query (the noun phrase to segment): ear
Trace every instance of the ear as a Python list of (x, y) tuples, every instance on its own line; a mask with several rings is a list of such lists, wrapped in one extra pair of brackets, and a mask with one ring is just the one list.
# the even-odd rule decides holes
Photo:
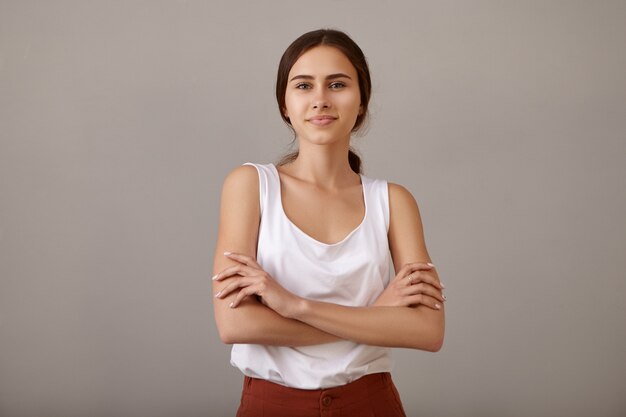
[(364, 108), (362, 104), (359, 106), (359, 110), (358, 114), (359, 116), (363, 115), (364, 111)]

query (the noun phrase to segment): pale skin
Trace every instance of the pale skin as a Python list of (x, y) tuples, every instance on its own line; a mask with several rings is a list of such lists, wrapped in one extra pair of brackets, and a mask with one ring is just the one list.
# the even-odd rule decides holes
[[(438, 351), (442, 346), (444, 334), (444, 302), (443, 287), (426, 248), (418, 205), (409, 191), (397, 184), (389, 184), (390, 222), (388, 236), (390, 250), (396, 275), (372, 306), (352, 307), (302, 298), (281, 287), (255, 260), (260, 217), (258, 174), (253, 166), (241, 166), (232, 171), (225, 180), (222, 193), (220, 221), (214, 264), (213, 290), (215, 295), (214, 310), (219, 333), (224, 343), (247, 343), (283, 346), (304, 346), (346, 340), (372, 345)], [(289, 219), (308, 235), (323, 243), (339, 242), (360, 224), (365, 212), (360, 177), (351, 170), (347, 159), (352, 128), (357, 117), (362, 112), (357, 73), (349, 60), (337, 49), (327, 46), (318, 46), (304, 53), (291, 68), (286, 92), (284, 113), (290, 120), (299, 142), (299, 155), (295, 161), (279, 167), (283, 208)]]

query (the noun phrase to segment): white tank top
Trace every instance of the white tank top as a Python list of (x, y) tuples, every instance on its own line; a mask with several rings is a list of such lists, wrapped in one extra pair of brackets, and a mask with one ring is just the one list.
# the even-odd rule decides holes
[[(265, 165), (245, 163), (256, 167), (259, 177), (261, 215), (257, 251), (257, 261), (270, 275), (286, 289), (304, 298), (350, 306), (366, 306), (372, 304), (388, 284), (391, 276), (391, 260), (388, 243), (389, 210), (387, 182), (361, 176), (365, 206), (365, 215), (360, 225), (338, 243), (326, 244), (318, 241), (306, 234), (290, 221), (283, 210), (279, 174), (273, 163)], [(321, 389), (344, 385), (367, 374), (390, 371), (392, 365), (390, 348), (365, 345), (349, 341), (338, 341), (319, 345), (295, 347), (270, 346), (253, 344), (234, 344), (231, 354), (231, 364), (248, 376), (267, 380), (286, 386), (303, 389)]]

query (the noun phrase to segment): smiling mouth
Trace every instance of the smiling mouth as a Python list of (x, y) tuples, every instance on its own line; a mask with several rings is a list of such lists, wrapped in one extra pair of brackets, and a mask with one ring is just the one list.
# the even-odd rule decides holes
[(330, 116), (316, 116), (309, 119), (308, 120), (309, 122), (315, 125), (322, 126), (328, 125), (336, 120), (336, 117)]

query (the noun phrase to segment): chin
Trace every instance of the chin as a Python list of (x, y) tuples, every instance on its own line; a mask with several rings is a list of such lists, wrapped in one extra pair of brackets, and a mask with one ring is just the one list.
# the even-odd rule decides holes
[(348, 137), (348, 141), (351, 134), (343, 132), (339, 132), (328, 130), (327, 131), (307, 132), (308, 134), (301, 135), (301, 138), (308, 142), (315, 144), (322, 145), (331, 144), (341, 142), (341, 138)]
[(318, 135), (314, 136), (309, 136), (304, 138), (304, 140), (312, 144), (319, 145), (327, 145), (334, 144), (340, 142), (340, 141), (336, 136), (326, 135)]

